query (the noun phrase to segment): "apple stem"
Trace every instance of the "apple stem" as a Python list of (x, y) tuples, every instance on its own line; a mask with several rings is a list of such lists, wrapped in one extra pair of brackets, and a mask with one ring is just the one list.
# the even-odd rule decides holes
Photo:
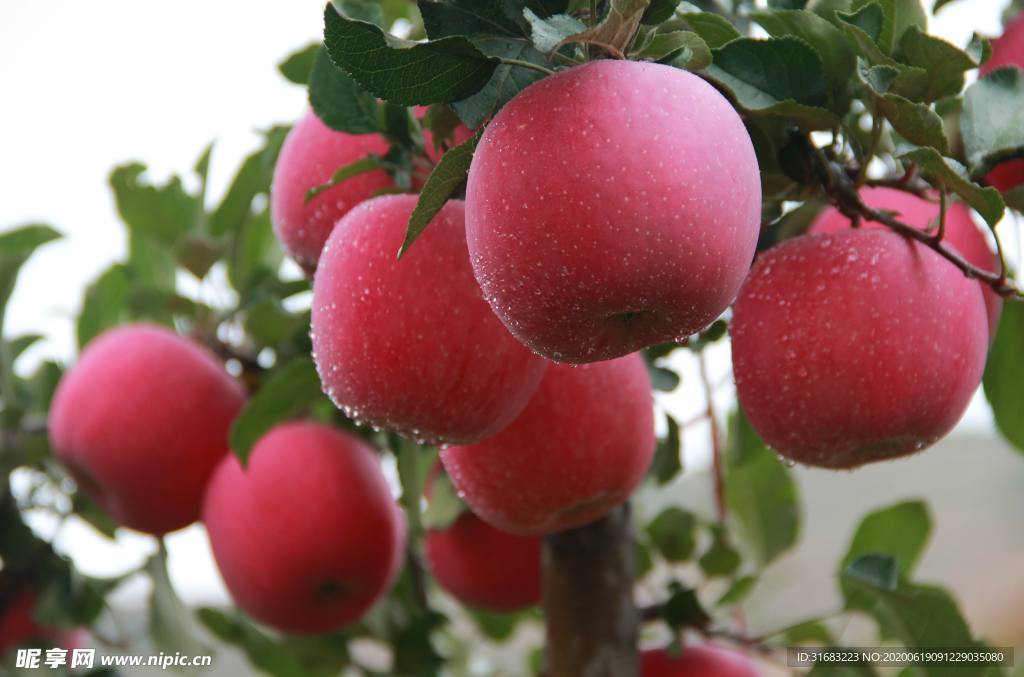
[(596, 522), (577, 528), (553, 534), (545, 538), (543, 549), (543, 605), (546, 635), (546, 645), (544, 677), (635, 677), (638, 672), (637, 644), (639, 617), (633, 597), (634, 568), (633, 557), (634, 550), (629, 507), (627, 503)]
[(718, 416), (714, 402), (714, 392), (703, 350), (698, 355), (700, 375), (703, 386), (706, 403), (706, 417), (709, 422), (713, 464), (712, 468), (713, 474), (715, 504), (717, 521), (724, 525), (728, 516), (724, 478), (723, 457), (724, 452)]

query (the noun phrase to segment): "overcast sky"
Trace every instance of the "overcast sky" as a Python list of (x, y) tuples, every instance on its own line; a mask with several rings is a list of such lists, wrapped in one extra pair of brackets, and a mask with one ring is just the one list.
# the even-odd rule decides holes
[[(26, 222), (47, 221), (65, 234), (65, 240), (46, 246), (25, 269), (9, 308), (7, 332), (12, 335), (33, 331), (49, 337), (26, 357), (32, 362), (45, 355), (68, 360), (74, 356), (73, 321), (84, 285), (124, 253), (125, 241), (105, 179), (113, 165), (133, 160), (145, 161), (159, 180), (171, 173), (187, 173), (206, 143), (216, 140), (211, 173), (211, 194), (218, 197), (238, 162), (258, 142), (253, 130), (296, 119), (306, 106), (303, 90), (282, 80), (274, 67), (283, 56), (320, 36), (322, 1), (182, 0), (172, 3), (143, 0), (105, 0), (101, 3), (84, 3), (79, 0), (0, 0), (0, 211), (0, 230)], [(207, 553), (202, 531), (191, 529), (172, 537), (172, 574), (185, 596), (196, 601), (224, 596)], [(150, 540), (125, 534), (113, 548), (83, 529), (71, 526), (62, 535), (62, 544), (89, 573), (110, 574), (140, 559), (151, 549)], [(998, 33), (1003, 2), (996, 0), (956, 0), (933, 22), (932, 30), (962, 47), (974, 30), (990, 35)], [(967, 416), (967, 426), (991, 428), (990, 416), (982, 403), (976, 402)], [(703, 443), (687, 444), (688, 454), (701, 452)], [(725, 364), (726, 351), (718, 350), (718, 364)], [(692, 377), (692, 364), (684, 367)]]

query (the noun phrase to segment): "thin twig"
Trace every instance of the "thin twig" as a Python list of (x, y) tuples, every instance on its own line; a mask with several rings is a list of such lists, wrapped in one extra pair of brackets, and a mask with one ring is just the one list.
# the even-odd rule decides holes
[(512, 66), (516, 66), (533, 70), (548, 75), (553, 75), (554, 71), (545, 67), (528, 61), (508, 58), (499, 58), (499, 61), (504, 64)]
[(721, 524), (725, 524), (727, 517), (727, 508), (725, 494), (723, 460), (723, 447), (716, 409), (714, 403), (714, 394), (708, 371), (704, 354), (702, 350), (698, 355), (700, 374), (706, 400), (706, 416), (710, 424), (713, 459), (713, 477), (716, 512), (716, 519)]

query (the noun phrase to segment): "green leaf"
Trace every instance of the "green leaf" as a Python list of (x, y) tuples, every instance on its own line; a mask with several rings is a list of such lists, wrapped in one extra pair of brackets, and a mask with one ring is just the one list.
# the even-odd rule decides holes
[(132, 232), (164, 244), (176, 244), (184, 234), (196, 228), (198, 224), (197, 216), (200, 212), (195, 198), (186, 193), (178, 177), (173, 177), (162, 186), (145, 182), (142, 177), (146, 171), (145, 165), (138, 163), (131, 163), (114, 168), (108, 180), (114, 193), (118, 211), (122, 219)]
[(495, 613), (472, 609), (470, 613), (485, 636), (496, 642), (503, 642), (511, 638), (515, 632), (520, 616), (512, 613)]
[(737, 412), (731, 423), (729, 440), (725, 460), (725, 479), (729, 506), (738, 523), (745, 542), (757, 560), (763, 564), (770, 562), (795, 544), (799, 536), (801, 516), (797, 487), (788, 469), (757, 435), (742, 412)]
[(253, 665), (266, 673), (275, 677), (305, 677), (306, 673), (300, 661), (290, 652), (238, 614), (228, 615), (221, 611), (210, 608), (202, 608), (197, 611), (197, 617), (206, 628), (220, 640), (243, 650)]
[(276, 272), (283, 260), (283, 254), (278, 241), (273, 232), (269, 209), (265, 209), (257, 215), (247, 219), (236, 236), (232, 250), (228, 260), (228, 278), (231, 283), (241, 294), (244, 300), (248, 300), (254, 287), (258, 286), (262, 280), (272, 279), (277, 281)]
[(82, 308), (77, 319), (77, 337), (79, 347), (83, 347), (102, 332), (122, 322), (126, 315), (126, 309), (130, 287), (130, 275), (124, 264), (114, 264), (109, 268), (95, 281), (86, 288)]
[(900, 42), (900, 50), (906, 63), (925, 75), (917, 89), (921, 90), (919, 97), (914, 97), (898, 88), (893, 91), (921, 101), (932, 102), (942, 98), (959, 94), (963, 87), (965, 72), (978, 67), (982, 63), (970, 54), (937, 37), (926, 34), (917, 25), (912, 25), (906, 30)]
[(439, 213), (453, 193), (466, 179), (475, 149), (482, 134), (481, 129), (470, 139), (446, 152), (432, 171), (421, 191), (415, 208), (411, 215), (405, 239), (398, 253), (400, 258), (426, 228), (432, 219)]
[(889, 88), (897, 79), (900, 71), (887, 65), (869, 66), (859, 58), (857, 73), (859, 79), (869, 90), (873, 96), (876, 112), (889, 120), (895, 130), (912, 143), (922, 146), (931, 146), (944, 155), (949, 153), (949, 144), (945, 134), (942, 118), (926, 104), (913, 102), (901, 96), (887, 92)]
[(309, 102), (315, 114), (327, 126), (334, 130), (354, 134), (372, 133), (380, 131), (379, 118), (379, 106), (375, 98), (361, 87), (348, 75), (331, 61), (326, 49), (320, 48), (315, 57), (309, 79)]
[(895, 590), (899, 584), (901, 573), (898, 563), (894, 557), (882, 554), (866, 554), (857, 558), (847, 565), (842, 572), (841, 582), (847, 583), (854, 581), (865, 583), (878, 588), (888, 590)]
[(739, 38), (714, 51), (714, 62), (707, 70), (708, 75), (728, 89), (741, 107), (753, 113), (776, 115), (793, 118), (808, 129), (828, 129), (838, 124), (838, 118), (827, 108), (827, 84), (821, 59), (805, 41), (791, 37), (764, 39)]
[(977, 175), (983, 173), (1001, 162), (1024, 154), (1024, 116), (1020, 115), (1024, 107), (1024, 73), (1017, 67), (1000, 67), (970, 85), (965, 92), (961, 126), (967, 159)]
[(430, 487), (430, 494), (426, 509), (422, 515), (422, 521), (424, 528), (432, 530), (444, 530), (451, 526), (467, 508), (458, 495), (451, 481), (445, 473), (438, 473)]
[(376, 96), (396, 104), (410, 105), (453, 102), (470, 96), (485, 86), (499, 64), (498, 60), (485, 55), (465, 38), (453, 37), (422, 43), (400, 41), (385, 34), (375, 25), (345, 18), (329, 4), (325, 12), (325, 44), (332, 61), (343, 69), (364, 88)]
[(255, 196), (269, 192), (274, 167), (280, 149), (289, 130), (286, 126), (275, 126), (265, 133), (263, 146), (252, 153), (245, 159), (235, 175), (221, 202), (210, 217), (209, 232), (216, 237), (239, 232), (251, 218), (253, 213), (252, 204)]
[(894, 558), (901, 571), (908, 575), (912, 572), (921, 556), (929, 538), (932, 528), (931, 518), (926, 505), (920, 501), (906, 501), (872, 512), (863, 518), (854, 535), (848, 550), (842, 561), (843, 568), (863, 555), (874, 553), (886, 554)]
[(752, 576), (745, 576), (736, 580), (719, 598), (716, 603), (716, 607), (725, 607), (736, 606), (745, 600), (753, 590), (758, 580)]
[(665, 559), (671, 562), (679, 562), (687, 560), (692, 554), (695, 547), (695, 532), (697, 524), (696, 518), (690, 513), (676, 506), (670, 506), (661, 512), (646, 528), (651, 541)]
[(720, 15), (707, 12), (688, 12), (682, 16), (688, 26), (703, 39), (708, 46), (714, 50), (722, 47), (732, 41), (741, 37), (741, 33), (726, 19)]
[(862, 56), (874, 65), (886, 65), (899, 66), (897, 62), (884, 52), (878, 44), (884, 27), (885, 17), (880, 5), (876, 3), (868, 3), (854, 13), (840, 12), (835, 13), (842, 28), (853, 41), (858, 48)]
[(705, 68), (712, 62), (711, 50), (701, 37), (694, 32), (686, 31), (672, 31), (665, 33), (657, 33), (636, 56), (657, 61), (661, 61), (671, 57), (668, 61), (671, 65), (693, 71)]
[[(0, 234), (0, 339), (2, 339), (5, 313), (7, 304), (13, 292), (21, 268), (39, 247), (61, 237), (60, 233), (49, 226), (42, 224), (28, 224)], [(14, 358), (7, 354), (0, 354), (0, 373), (7, 372)]]
[(682, 455), (680, 430), (675, 418), (666, 413), (667, 429), (666, 436), (658, 440), (656, 451), (649, 472), (658, 486), (663, 486), (672, 480), (682, 469), (681, 454)]
[(674, 15), (676, 8), (679, 4), (679, 0), (651, 0), (649, 7), (645, 11), (642, 18), (642, 24), (655, 26), (666, 21)]
[(305, 358), (299, 358), (276, 370), (261, 386), (232, 424), (229, 438), (232, 450), (244, 467), (254, 444), (269, 430), (277, 424), (293, 417), (323, 397), (320, 381), (312, 360)]
[(419, 0), (418, 6), (428, 38), (432, 40), (456, 36), (472, 37), (486, 35), (525, 38), (522, 28), (515, 20), (514, 10), (510, 9), (507, 2), (481, 2), (477, 0)]
[(195, 635), (195, 625), (191, 620), (191, 615), (174, 590), (167, 571), (167, 553), (161, 539), (159, 551), (149, 559), (146, 568), (152, 582), (152, 590), (149, 603), (150, 620), (149, 625), (149, 636), (155, 649), (168, 653), (177, 652), (196, 655), (209, 653), (210, 649), (202, 644)]
[(24, 352), (33, 345), (44, 338), (41, 334), (26, 334), (14, 338), (7, 341), (6, 354), (8, 359), (13, 363)]
[[(500, 63), (495, 69), (487, 83), (476, 93), (452, 104), (454, 109), (468, 128), (475, 129), (525, 87), (545, 76), (535, 70)], [(545, 67), (550, 67), (547, 57), (526, 40), (514, 40), (497, 37), (475, 38), (472, 43), (482, 52), (493, 58), (530, 62)]]
[(711, 619), (702, 606), (694, 590), (690, 588), (685, 588), (676, 582), (672, 582), (669, 587), (671, 591), (671, 595), (665, 603), (662, 612), (663, 618), (671, 628), (676, 629), (687, 627), (704, 627)]
[(783, 634), (783, 641), (788, 645), (792, 646), (796, 645), (817, 644), (826, 646), (830, 646), (834, 644), (834, 640), (831, 633), (820, 621), (812, 620), (799, 623), (788, 628)]
[(652, 568), (653, 564), (650, 552), (647, 546), (639, 540), (634, 540), (634, 570), (635, 576), (638, 580), (643, 578)]
[(913, 26), (926, 31), (927, 25), (927, 15), (920, 0), (854, 0), (851, 7), (852, 11), (856, 12), (869, 5), (877, 5), (881, 10), (883, 19), (880, 32), (875, 40), (880, 48), (887, 54), (892, 55), (896, 50), (905, 32)]
[(645, 12), (650, 4), (650, 0), (609, 0), (608, 11), (600, 22), (583, 30), (567, 36), (562, 42), (594, 45), (620, 57), (625, 54), (636, 35)]
[(295, 84), (306, 85), (309, 80), (314, 61), (320, 51), (321, 42), (314, 42), (290, 54), (285, 60), (278, 64), (278, 70), (286, 79)]
[(930, 181), (944, 186), (957, 194), (983, 217), (989, 225), (994, 227), (1002, 217), (1004, 210), (1004, 203), (998, 190), (990, 187), (983, 188), (970, 180), (965, 167), (952, 158), (943, 156), (933, 148), (923, 147), (910, 150), (899, 155), (899, 159), (916, 163)]
[(1024, 380), (1024, 362), (1021, 358), (1021, 348), (1024, 344), (1024, 303), (1005, 303), (994, 341), (990, 349), (983, 379), (984, 394), (992, 409), (997, 429), (1017, 449), (1024, 452), (1024, 406), (1024, 388), (1020, 387)]
[(358, 159), (336, 170), (326, 182), (308, 189), (304, 200), (308, 202), (321, 193), (333, 187), (350, 178), (379, 169), (386, 169), (390, 166), (379, 156), (371, 154)]
[(777, 10), (769, 12), (754, 12), (750, 16), (773, 37), (794, 36), (807, 42), (820, 56), (824, 67), (834, 89), (845, 85), (852, 75), (855, 64), (854, 55), (841, 31), (828, 21), (808, 10)]
[(278, 299), (274, 297), (268, 297), (251, 305), (247, 310), (245, 316), (245, 327), (248, 333), (260, 344), (272, 347), (289, 340), (298, 332), (307, 332), (309, 328), (309, 313), (290, 313), (283, 307)]
[(708, 577), (723, 576), (729, 576), (736, 572), (742, 562), (739, 554), (727, 541), (722, 528), (714, 528), (711, 547), (698, 559), (699, 566)]
[(538, 50), (548, 53), (555, 51), (573, 36), (586, 30), (586, 25), (574, 17), (563, 15), (556, 15), (543, 20), (527, 8), (524, 11), (524, 15), (531, 28), (531, 39)]

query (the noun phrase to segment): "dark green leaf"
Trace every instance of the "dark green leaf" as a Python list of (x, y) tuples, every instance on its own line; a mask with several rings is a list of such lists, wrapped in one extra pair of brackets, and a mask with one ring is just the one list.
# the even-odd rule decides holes
[(490, 639), (497, 642), (503, 642), (511, 638), (515, 631), (520, 618), (517, 614), (509, 613), (494, 613), (473, 609), (470, 613), (483, 633)]
[[(502, 64), (497, 66), (487, 83), (473, 95), (453, 103), (453, 107), (467, 127), (474, 130), (520, 91), (545, 76), (538, 71), (516, 66)], [(477, 38), (472, 42), (478, 49), (489, 56), (501, 59), (524, 61), (548, 67), (547, 57), (526, 40), (512, 40), (501, 38)]]
[(977, 173), (984, 173), (1003, 160), (1024, 155), (1024, 115), (1020, 115), (1024, 107), (1024, 72), (1014, 67), (1002, 67), (994, 70), (968, 87), (964, 95), (964, 105), (961, 121), (961, 127), (968, 162)]
[(688, 26), (702, 38), (709, 47), (714, 50), (723, 46), (732, 41), (741, 37), (740, 32), (725, 18), (709, 12), (688, 12), (683, 17)]
[(445, 617), (435, 612), (428, 612), (415, 617), (398, 631), (393, 639), (393, 668), (391, 674), (402, 675), (436, 675), (444, 662), (444, 658), (438, 653), (431, 640), (431, 633), (445, 622)]
[(246, 220), (237, 234), (231, 254), (228, 260), (228, 278), (232, 285), (247, 298), (252, 290), (262, 280), (272, 279), (277, 282), (276, 272), (283, 259), (283, 253), (273, 232), (269, 209), (264, 209), (261, 213)]
[(704, 69), (713, 61), (710, 49), (701, 37), (694, 32), (686, 31), (673, 31), (655, 35), (636, 56), (657, 61), (671, 57), (668, 61), (672, 65), (694, 71)]
[[(61, 237), (60, 233), (45, 224), (29, 224), (0, 234), (0, 337), (2, 337), (6, 306), (14, 290), (20, 269), (38, 247)], [(9, 369), (13, 358), (8, 355), (0, 355), (0, 374)]]
[(284, 61), (278, 64), (278, 70), (286, 79), (295, 84), (304, 85), (308, 83), (313, 65), (321, 46), (321, 42), (315, 42), (290, 54)]
[(499, 62), (481, 52), (465, 38), (453, 37), (422, 43), (400, 41), (385, 34), (375, 25), (347, 19), (337, 12), (331, 4), (325, 10), (325, 43), (333, 62), (343, 69), (364, 88), (376, 96), (396, 104), (409, 105), (452, 102), (463, 99), (477, 92), (487, 84)]
[(94, 282), (87, 287), (84, 295), (82, 308), (79, 314), (77, 324), (78, 346), (83, 347), (102, 332), (122, 322), (125, 317), (130, 286), (130, 274), (123, 264), (114, 264), (109, 268)]
[(275, 346), (289, 340), (298, 332), (307, 332), (309, 328), (309, 313), (289, 313), (275, 297), (268, 297), (250, 306), (246, 312), (245, 321), (246, 329), (258, 343), (268, 346)]
[(649, 7), (645, 11), (642, 18), (642, 24), (655, 26), (666, 21), (674, 15), (676, 8), (679, 4), (679, 0), (651, 0)]
[(927, 25), (927, 15), (919, 0), (853, 0), (851, 7), (852, 11), (856, 12), (864, 7), (873, 4), (878, 5), (882, 12), (883, 19), (881, 29), (875, 40), (883, 52), (890, 55), (894, 54), (906, 30), (914, 26), (926, 31)]
[(899, 75), (899, 71), (893, 67), (882, 65), (869, 67), (864, 61), (858, 58), (858, 77), (874, 96), (874, 102), (877, 113), (889, 120), (895, 130), (912, 143), (922, 146), (931, 146), (944, 155), (949, 153), (949, 144), (946, 138), (942, 119), (926, 104), (913, 102), (901, 96), (887, 92), (889, 88)]
[(538, 50), (548, 53), (555, 51), (573, 36), (585, 31), (587, 26), (574, 17), (563, 15), (556, 15), (546, 19), (542, 19), (528, 9), (523, 12), (531, 28), (531, 39)]
[(650, 0), (609, 0), (607, 12), (600, 22), (566, 37), (564, 41), (568, 43), (580, 43), (594, 45), (606, 50), (614, 55), (620, 56), (626, 53), (637, 33), (642, 18), (650, 4)]
[(738, 522), (746, 544), (759, 562), (766, 564), (794, 545), (798, 539), (800, 528), (800, 508), (796, 485), (787, 468), (757, 435), (743, 414), (738, 411), (731, 423), (729, 440), (725, 461), (725, 479), (729, 506)]
[(854, 13), (837, 12), (836, 16), (842, 28), (858, 47), (861, 54), (868, 62), (874, 65), (887, 65), (898, 66), (897, 62), (884, 52), (878, 44), (884, 27), (885, 17), (880, 5), (876, 3), (868, 3)]
[(138, 162), (116, 167), (108, 180), (113, 190), (119, 214), (131, 232), (165, 244), (176, 244), (185, 233), (196, 228), (199, 211), (196, 199), (185, 192), (178, 177), (173, 177), (162, 186), (145, 182), (142, 177), (147, 168)]
[(336, 170), (327, 182), (310, 188), (305, 197), (306, 202), (310, 201), (320, 193), (329, 189), (350, 178), (379, 169), (385, 169), (389, 166), (378, 156), (372, 154), (356, 160)]
[(38, 334), (26, 334), (7, 341), (7, 357), (12, 363), (26, 350), (44, 337)]
[(641, 579), (652, 569), (653, 564), (649, 548), (643, 543), (638, 540), (634, 540), (634, 571), (636, 579)]
[(834, 639), (828, 629), (819, 621), (812, 620), (800, 623), (789, 628), (783, 633), (783, 637), (786, 644), (791, 645), (795, 645), (818, 644), (826, 646), (830, 646), (834, 644)]
[(202, 280), (213, 266), (223, 255), (225, 251), (225, 244), (205, 237), (188, 237), (179, 245), (177, 260), (180, 265), (195, 276), (197, 280)]
[(888, 555), (894, 558), (901, 571), (908, 575), (912, 572), (924, 550), (932, 529), (931, 517), (925, 504), (920, 501), (906, 501), (869, 513), (860, 523), (854, 535), (848, 550), (842, 562), (844, 568), (863, 555), (874, 553)]
[(893, 556), (882, 554), (865, 554), (858, 557), (848, 564), (842, 572), (842, 582), (850, 582), (854, 581), (868, 584), (874, 587), (887, 590), (895, 590), (899, 583), (901, 573), (898, 562)]
[(306, 677), (306, 672), (297, 658), (252, 624), (237, 614), (229, 615), (211, 608), (202, 608), (197, 611), (198, 618), (207, 629), (220, 640), (242, 649), (254, 666), (275, 677)]
[(990, 187), (983, 188), (971, 181), (964, 166), (952, 158), (943, 156), (933, 148), (923, 147), (907, 151), (899, 155), (899, 159), (917, 163), (927, 178), (934, 183), (944, 185), (951, 191), (957, 194), (983, 217), (990, 226), (994, 226), (1001, 219), (1004, 212), (1004, 204), (998, 190)]
[(477, 0), (419, 0), (417, 4), (422, 17), (427, 36), (432, 40), (456, 36), (476, 37), (486, 35), (520, 38), (525, 37), (522, 27), (516, 23), (511, 3), (503, 1), (491, 2), (481, 2)]
[(710, 548), (697, 560), (700, 567), (708, 577), (733, 575), (741, 564), (741, 558), (739, 554), (728, 542), (721, 528), (714, 528), (713, 533), (713, 539)]
[(917, 97), (913, 97), (898, 88), (894, 91), (925, 102), (932, 102), (944, 97), (953, 96), (961, 92), (964, 84), (964, 72), (979, 67), (980, 61), (968, 53), (937, 37), (926, 34), (917, 25), (912, 25), (906, 30), (900, 42), (900, 50), (906, 63), (926, 74), (921, 85), (915, 88), (923, 92)]
[(261, 436), (277, 424), (294, 416), (322, 398), (321, 385), (312, 360), (301, 357), (275, 371), (248, 402), (231, 426), (230, 437), (231, 448), (242, 464), (246, 464), (251, 449)]
[(1024, 303), (1005, 303), (994, 342), (990, 349), (983, 379), (984, 393), (992, 409), (997, 428), (1004, 437), (1020, 451), (1024, 451), (1024, 403), (1024, 362), (1021, 358), (1021, 348), (1024, 344)]
[(827, 84), (821, 59), (805, 41), (791, 37), (765, 39), (739, 38), (714, 51), (714, 62), (707, 70), (708, 75), (730, 90), (739, 105), (750, 112), (783, 116), (793, 118), (809, 129), (827, 129), (836, 125), (839, 121), (832, 112), (823, 107), (827, 105)]
[(664, 605), (662, 612), (663, 618), (671, 628), (676, 629), (687, 627), (704, 627), (711, 619), (703, 608), (693, 589), (683, 587), (674, 581), (670, 586), (672, 593)]
[(348, 18), (371, 23), (381, 27), (386, 30), (389, 26), (384, 25), (384, 16), (380, 4), (375, 0), (331, 0), (336, 10)]
[(474, 152), (483, 130), (480, 130), (470, 139), (445, 153), (431, 173), (421, 191), (415, 208), (410, 218), (406, 237), (398, 253), (399, 258), (404, 254), (437, 214), (441, 211), (447, 201), (455, 191), (466, 179)]
[(758, 23), (773, 37), (793, 36), (802, 39), (815, 49), (820, 57), (833, 88), (844, 86), (852, 75), (855, 63), (854, 56), (842, 32), (831, 23), (810, 11), (802, 10), (777, 10), (769, 12), (755, 12), (750, 16)]
[(664, 510), (647, 526), (646, 530), (653, 544), (665, 559), (672, 562), (686, 561), (692, 554), (695, 546), (695, 531), (697, 524), (696, 518), (690, 513), (675, 506), (670, 506)]
[(316, 54), (310, 75), (309, 90), (309, 101), (314, 112), (324, 124), (335, 130), (352, 134), (374, 133), (380, 130), (378, 110), (379, 106), (373, 95), (364, 90), (348, 75), (331, 61), (326, 49), (320, 48)]
[(662, 486), (671, 481), (682, 470), (681, 456), (682, 452), (681, 445), (681, 438), (678, 424), (672, 415), (666, 414), (667, 428), (666, 436), (658, 440), (656, 451), (649, 473), (654, 478), (657, 485)]
[(221, 202), (211, 216), (209, 230), (212, 235), (219, 236), (236, 233), (243, 228), (252, 215), (252, 205), (254, 197), (268, 192), (276, 159), (288, 131), (287, 127), (276, 126), (266, 132), (263, 146), (248, 156), (241, 165)]

